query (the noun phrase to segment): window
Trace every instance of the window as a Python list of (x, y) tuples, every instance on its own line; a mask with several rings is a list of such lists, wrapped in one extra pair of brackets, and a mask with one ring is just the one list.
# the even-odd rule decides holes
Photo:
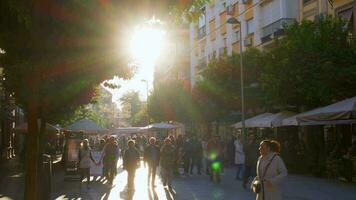
[(247, 29), (247, 34), (250, 34), (254, 32), (254, 21), (252, 17), (251, 19), (247, 20), (246, 23), (247, 28), (246, 31)]
[(206, 24), (206, 16), (205, 9), (202, 9), (202, 13), (199, 17), (198, 22), (198, 27), (199, 29), (205, 26)]
[(240, 40), (240, 34), (239, 30), (236, 30), (234, 33), (233, 38), (233, 42), (236, 42)]
[(198, 21), (198, 37), (199, 39), (205, 37), (206, 33), (206, 18), (205, 9), (202, 9), (202, 14), (199, 16)]

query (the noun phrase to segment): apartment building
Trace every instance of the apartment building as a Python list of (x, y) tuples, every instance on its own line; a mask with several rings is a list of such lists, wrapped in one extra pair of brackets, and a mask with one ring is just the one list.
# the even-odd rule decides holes
[[(300, 21), (304, 19), (309, 20), (313, 20), (322, 14), (330, 14), (339, 16), (350, 22), (348, 27), (353, 35), (356, 33), (356, 14), (356, 4), (356, 0), (212, 0), (211, 3), (204, 5), (201, 9), (202, 14), (199, 18), (198, 23), (190, 23), (190, 66), (191, 82), (193, 86), (196, 80), (207, 65), (209, 60), (213, 57), (218, 57), (225, 54), (230, 55), (234, 52), (239, 53), (241, 44), (243, 51), (250, 47), (256, 47), (262, 49), (268, 48), (271, 43), (273, 38), (283, 36), (283, 24), (292, 24), (295, 20)], [(230, 17), (234, 17), (241, 23), (241, 27), (237, 24), (233, 25), (225, 23)], [(239, 35), (239, 31), (242, 31), (242, 41), (240, 41)]]
[(189, 40), (189, 30), (185, 27), (178, 27), (168, 32), (167, 47), (164, 52), (159, 59), (155, 67), (154, 76), (154, 86), (160, 83), (163, 83), (169, 81), (173, 81), (177, 80), (181, 81), (186, 88), (190, 88), (190, 56), (189, 51), (190, 53)]
[(333, 15), (338, 16), (349, 22), (348, 27), (350, 34), (355, 35), (356, 33), (356, 0), (300, 0), (299, 5), (300, 9), (299, 20), (313, 20), (317, 17), (321, 15)]

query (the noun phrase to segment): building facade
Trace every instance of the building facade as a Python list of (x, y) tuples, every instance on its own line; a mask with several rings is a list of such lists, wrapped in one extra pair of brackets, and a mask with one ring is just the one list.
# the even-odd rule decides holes
[[(293, 23), (294, 21), (309, 20), (313, 20), (322, 14), (328, 14), (337, 15), (344, 18), (350, 22), (350, 32), (355, 33), (355, 4), (356, 0), (213, 0), (201, 8), (201, 15), (197, 23), (190, 23), (190, 66), (191, 82), (193, 86), (199, 77), (200, 72), (204, 70), (212, 57), (218, 57), (226, 54), (230, 56), (233, 52), (239, 53), (241, 44), (243, 51), (251, 47), (255, 47), (261, 49), (267, 49), (275, 37), (279, 37), (283, 35), (283, 25)], [(230, 17), (234, 17), (241, 23), (241, 27), (237, 24), (228, 24), (227, 21)], [(242, 34), (242, 40), (240, 40), (240, 30)]]
[(191, 85), (190, 80), (190, 58), (189, 49), (190, 51), (189, 42), (189, 30), (186, 27), (176, 28), (168, 32), (167, 46), (164, 53), (159, 57), (155, 67), (154, 76), (154, 87), (158, 84), (163, 83), (169, 81), (181, 81), (185, 87), (190, 89)]

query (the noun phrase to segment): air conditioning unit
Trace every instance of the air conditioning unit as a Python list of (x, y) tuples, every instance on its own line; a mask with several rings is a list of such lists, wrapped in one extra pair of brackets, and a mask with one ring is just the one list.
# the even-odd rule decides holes
[(227, 15), (233, 16), (235, 11), (235, 9), (234, 5), (229, 5), (229, 7), (228, 5), (226, 9)]
[(249, 37), (245, 39), (244, 42), (244, 46), (251, 46), (253, 43), (253, 38), (251, 37)]

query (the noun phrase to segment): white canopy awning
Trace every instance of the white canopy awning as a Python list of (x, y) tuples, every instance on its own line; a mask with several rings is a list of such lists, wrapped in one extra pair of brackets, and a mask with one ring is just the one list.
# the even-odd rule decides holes
[(260, 128), (264, 128), (281, 127), (282, 125), (282, 121), (287, 118), (292, 116), (296, 114), (295, 113), (287, 111), (283, 111), (272, 115), (268, 115), (268, 116), (256, 119), (254, 123), (256, 125), (254, 126)]
[(108, 132), (108, 129), (106, 129), (101, 126), (95, 122), (91, 120), (87, 119), (81, 119), (70, 125), (65, 128), (66, 129), (74, 132), (78, 132), (83, 131), (84, 133), (95, 134), (104, 134)]
[(161, 122), (162, 123), (157, 123), (151, 124), (143, 128), (146, 129), (172, 129), (180, 127), (177, 125), (167, 123)]
[[(245, 120), (245, 127), (248, 128), (255, 128), (256, 126), (256, 121), (261, 118), (263, 118), (274, 114), (272, 113), (265, 113), (258, 115), (251, 118)], [(238, 123), (232, 125), (233, 128), (242, 128), (242, 122), (238, 122)]]
[(142, 132), (144, 127), (126, 127), (124, 128), (117, 128), (113, 130), (111, 130), (112, 132), (112, 134), (121, 135), (129, 134), (138, 133)]
[(302, 125), (315, 125), (338, 124), (343, 124), (356, 123), (356, 96), (351, 98), (350, 98), (327, 106), (315, 109), (301, 114), (296, 117), (297, 121)]

